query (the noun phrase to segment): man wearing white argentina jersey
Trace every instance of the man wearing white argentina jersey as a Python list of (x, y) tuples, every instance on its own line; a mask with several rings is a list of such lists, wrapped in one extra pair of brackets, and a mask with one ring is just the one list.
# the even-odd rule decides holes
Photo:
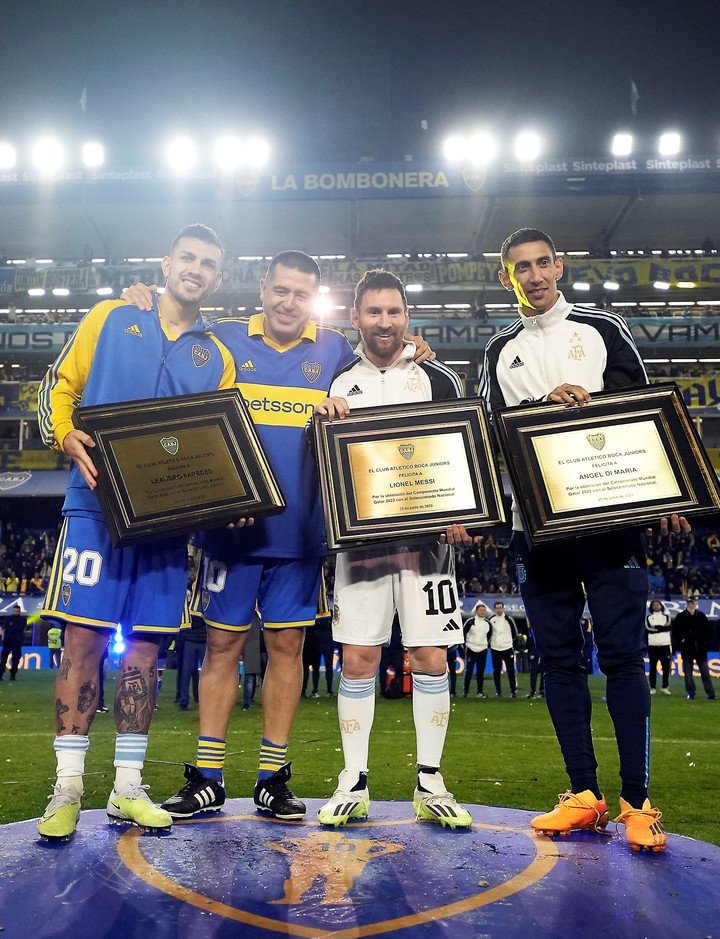
[[(566, 834), (575, 829), (603, 830), (609, 821), (609, 807), (599, 785), (591, 728), (592, 705), (586, 672), (581, 661), (580, 621), (586, 600), (591, 613), (600, 669), (606, 675), (606, 698), (618, 749), (621, 781), (620, 810), (615, 821), (624, 824), (627, 842), (633, 850), (663, 851), (667, 840), (660, 824), (661, 814), (648, 797), (650, 741), (650, 697), (644, 668), (646, 603), (648, 590), (645, 549), (641, 532), (633, 530), (595, 534), (528, 548), (518, 513), (514, 510), (512, 542), (522, 598), (535, 635), (545, 677), (545, 696), (571, 784), (553, 810), (530, 821), (533, 829), (548, 835)], [(557, 282), (563, 275), (563, 263), (548, 235), (537, 229), (522, 229), (509, 236), (502, 245), (500, 282), (519, 299), (519, 319), (496, 335), (486, 344), (480, 390), (492, 409), (543, 399), (567, 408), (583, 407), (594, 393), (647, 385), (647, 375), (626, 321), (617, 314), (592, 307), (572, 306), (558, 290)], [(675, 515), (671, 519), (674, 532), (691, 530), (686, 520)], [(667, 532), (667, 518), (660, 525)]]
[[(338, 696), (338, 713), (344, 758), (336, 792), (317, 814), (320, 824), (338, 826), (368, 816), (370, 804), (368, 785), (370, 735), (374, 717), (376, 677), (383, 647), (390, 639), (394, 614), (399, 616), (404, 645), (409, 648), (413, 687), (413, 715), (416, 732), (418, 773), (413, 805), (417, 816), (454, 828), (472, 825), (472, 818), (447, 790), (439, 769), (448, 725), (450, 702), (446, 649), (461, 636), (462, 622), (457, 598), (452, 547), (437, 542), (417, 547), (399, 547), (356, 550), (339, 553), (336, 569), (333, 639), (343, 645), (343, 664)], [(340, 420), (353, 408), (461, 397), (459, 378), (439, 362), (414, 363), (415, 346), (404, 339), (409, 321), (404, 285), (394, 274), (383, 270), (368, 270), (356, 288), (352, 322), (362, 337), (354, 360), (334, 378), (328, 397), (315, 411)], [(448, 530), (447, 541), (454, 541), (453, 533)]]

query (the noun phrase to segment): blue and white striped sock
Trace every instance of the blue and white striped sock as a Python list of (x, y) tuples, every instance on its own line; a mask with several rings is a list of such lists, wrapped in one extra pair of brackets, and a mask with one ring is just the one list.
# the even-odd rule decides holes
[(114, 787), (116, 792), (127, 784), (141, 785), (142, 772), (148, 743), (148, 734), (124, 734), (118, 733), (116, 737), (114, 765), (116, 769)]
[(416, 732), (417, 750), (417, 763), (423, 766), (436, 768), (440, 766), (447, 731), (450, 709), (449, 678), (447, 673), (437, 676), (416, 673), (412, 673), (413, 688), (413, 715)]
[(341, 673), (338, 695), (338, 716), (346, 771), (353, 773), (368, 773), (369, 741), (374, 719), (376, 682), (375, 677), (364, 679), (350, 679)]
[(84, 772), (85, 756), (89, 747), (89, 738), (85, 735), (78, 735), (69, 734), (55, 737), (54, 742), (57, 764), (57, 779), (64, 785), (71, 785), (83, 792), (83, 784), (82, 777)]

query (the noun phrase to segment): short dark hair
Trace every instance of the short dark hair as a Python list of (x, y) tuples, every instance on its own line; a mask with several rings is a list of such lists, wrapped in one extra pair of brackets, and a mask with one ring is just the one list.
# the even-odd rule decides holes
[(514, 247), (522, 244), (540, 241), (546, 243), (551, 250), (554, 261), (558, 255), (553, 241), (548, 235), (539, 229), (529, 228), (524, 228), (516, 231), (507, 237), (503, 243), (501, 249), (501, 263), (504, 270), (508, 260), (509, 251)]
[(15, 603), (12, 608), (14, 610), (20, 610), (22, 609), (19, 603)]
[(364, 294), (369, 290), (396, 289), (400, 292), (404, 307), (407, 307), (407, 302), (405, 288), (400, 278), (390, 271), (383, 269), (368, 269), (356, 286), (354, 297), (354, 308), (358, 309), (362, 301)]
[(170, 251), (171, 255), (179, 241), (183, 238), (192, 238), (214, 245), (220, 249), (222, 255), (224, 256), (225, 252), (225, 248), (216, 232), (204, 224), (194, 223), (183, 228), (175, 237), (172, 242)]
[(270, 278), (273, 272), (278, 265), (282, 265), (290, 269), (316, 276), (319, 285), (321, 277), (321, 272), (318, 264), (312, 257), (299, 250), (290, 250), (282, 252), (273, 258), (268, 267), (265, 277), (266, 280)]

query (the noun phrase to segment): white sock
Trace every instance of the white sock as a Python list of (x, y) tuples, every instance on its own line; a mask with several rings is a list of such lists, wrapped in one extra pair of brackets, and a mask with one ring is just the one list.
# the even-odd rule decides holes
[(69, 734), (55, 737), (54, 746), (57, 762), (56, 778), (64, 786), (74, 786), (82, 795), (83, 789), (83, 777), (85, 761), (85, 756), (89, 747), (89, 740), (88, 736)]
[(439, 676), (413, 673), (413, 715), (416, 732), (417, 748), (417, 763), (421, 766), (439, 768), (444, 747), (450, 712), (449, 678), (447, 673)]
[(142, 772), (148, 741), (148, 735), (136, 734), (123, 734), (117, 733), (116, 740), (114, 765), (116, 769), (114, 788), (117, 793), (126, 784), (140, 785), (142, 780)]
[(369, 740), (374, 718), (375, 706), (375, 678), (361, 679), (349, 679), (341, 674), (338, 696), (338, 715), (346, 771), (354, 773), (368, 773)]

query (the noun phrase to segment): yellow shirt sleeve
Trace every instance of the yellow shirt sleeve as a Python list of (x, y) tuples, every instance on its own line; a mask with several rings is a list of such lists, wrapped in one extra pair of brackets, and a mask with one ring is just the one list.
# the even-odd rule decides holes
[(211, 339), (216, 345), (222, 357), (223, 363), (223, 373), (217, 389), (222, 390), (234, 387), (236, 380), (236, 368), (233, 356), (225, 346), (213, 335), (209, 334)]
[(40, 386), (38, 396), (38, 418), (43, 442), (52, 449), (61, 450), (65, 437), (74, 428), (73, 415), (87, 382), (100, 332), (111, 311), (117, 307), (126, 305), (125, 301), (101, 301), (91, 309), (78, 326), (77, 330), (69, 340), (56, 360), (48, 370)]

